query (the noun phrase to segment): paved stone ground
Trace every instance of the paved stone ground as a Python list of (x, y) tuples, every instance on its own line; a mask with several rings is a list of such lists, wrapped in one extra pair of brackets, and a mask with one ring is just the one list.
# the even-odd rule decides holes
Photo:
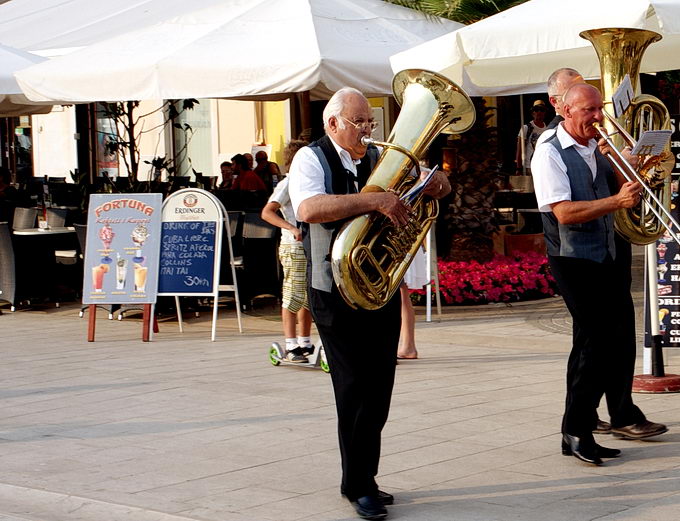
[[(209, 342), (209, 314), (189, 320), (184, 334), (178, 333), (175, 321), (165, 321), (151, 344), (140, 342), (140, 320), (107, 321), (101, 312), (95, 344), (86, 342), (86, 320), (77, 318), (78, 305), (63, 308), (27, 310), (0, 316), (3, 334), (0, 388), (0, 521), (324, 521), (354, 519), (353, 510), (339, 494), (339, 467), (333, 399), (329, 376), (317, 370), (273, 366), (266, 360), (269, 343), (279, 338), (280, 325), (272, 308), (260, 308), (246, 318), (244, 334), (238, 334), (233, 310), (220, 313), (217, 342)], [(559, 424), (563, 402), (565, 362), (570, 343), (570, 321), (559, 298), (521, 305), (447, 309), (441, 320), (426, 324), (419, 315), (417, 337), (422, 360), (400, 362), (390, 419), (385, 431), (379, 483), (397, 496), (389, 518), (413, 521), (676, 521), (680, 510), (680, 395), (635, 395), (635, 400), (653, 420), (667, 423), (672, 431), (650, 442), (636, 442), (600, 437), (600, 443), (623, 449), (623, 456), (594, 468), (559, 454)], [(666, 350), (667, 372), (680, 373), (680, 359), (674, 350)]]

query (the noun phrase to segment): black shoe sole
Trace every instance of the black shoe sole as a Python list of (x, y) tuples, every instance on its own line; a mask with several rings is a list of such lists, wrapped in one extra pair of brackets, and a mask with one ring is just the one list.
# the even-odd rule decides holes
[[(573, 454), (571, 450), (568, 446), (563, 443), (561, 447), (561, 452), (563, 456), (572, 456)], [(599, 458), (611, 459), (619, 457), (621, 454), (620, 450), (618, 453), (614, 454), (606, 455), (602, 455), (598, 453)], [(616, 449), (608, 449), (611, 450), (618, 450)]]

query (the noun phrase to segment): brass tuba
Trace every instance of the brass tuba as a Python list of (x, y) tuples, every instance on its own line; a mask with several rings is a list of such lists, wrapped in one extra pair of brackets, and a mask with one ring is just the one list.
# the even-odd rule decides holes
[[(395, 228), (389, 218), (377, 212), (358, 216), (345, 223), (334, 241), (331, 254), (333, 275), (336, 285), (348, 305), (371, 310), (384, 306), (399, 287), (406, 271), (438, 213), (438, 202), (421, 195), (411, 204), (412, 214), (407, 225)], [(392, 86), (395, 98), (402, 108), (392, 131), (384, 143), (369, 139), (365, 141), (385, 147), (362, 191), (391, 190), (401, 196), (417, 181), (408, 175), (413, 168), (420, 172), (419, 161), (439, 132), (462, 133), (473, 125), (476, 117), (474, 105), (466, 93), (450, 80), (433, 72), (417, 69), (410, 69), (399, 72), (394, 78)]]
[[(644, 158), (637, 170), (646, 187), (645, 193), (653, 193), (656, 197), (644, 196), (640, 204), (633, 208), (618, 210), (615, 215), (615, 228), (630, 242), (641, 245), (653, 243), (665, 233), (667, 225), (658, 218), (660, 203), (663, 207), (661, 212), (667, 214), (670, 209), (671, 191), (671, 180), (670, 176), (674, 163), (669, 144), (661, 156)], [(623, 28), (605, 28), (580, 32), (580, 36), (590, 41), (598, 56), (600, 64), (602, 93), (605, 105), (611, 105), (611, 97), (628, 73), (634, 92), (637, 88), (638, 75), (643, 54), (649, 45), (661, 39), (661, 35), (655, 32), (641, 29)], [(670, 129), (670, 115), (664, 104), (658, 98), (648, 95), (638, 95), (632, 101), (628, 109), (616, 121), (636, 140), (644, 130)], [(612, 136), (615, 145), (620, 149), (625, 143), (625, 139), (617, 130), (609, 115), (605, 121), (605, 127)]]

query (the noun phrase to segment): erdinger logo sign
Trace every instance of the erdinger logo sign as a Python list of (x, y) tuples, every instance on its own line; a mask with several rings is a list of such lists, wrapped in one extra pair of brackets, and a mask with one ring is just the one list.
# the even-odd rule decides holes
[(184, 197), (183, 202), (184, 206), (188, 208), (193, 208), (198, 203), (198, 199), (196, 195), (194, 194), (188, 194)]
[(174, 212), (176, 214), (201, 215), (205, 215), (205, 207), (196, 207), (199, 201), (198, 195), (190, 193), (183, 196), (182, 203), (183, 207), (175, 207)]

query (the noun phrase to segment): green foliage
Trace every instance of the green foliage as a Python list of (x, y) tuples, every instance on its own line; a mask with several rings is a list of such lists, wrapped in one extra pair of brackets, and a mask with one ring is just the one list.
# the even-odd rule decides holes
[[(190, 125), (177, 123), (176, 119), (186, 110), (191, 110), (200, 102), (192, 98), (180, 100), (167, 100), (158, 108), (146, 114), (140, 115), (136, 114), (140, 106), (140, 101), (133, 101), (109, 103), (100, 103), (99, 107), (105, 117), (113, 121), (114, 134), (106, 133), (107, 137), (104, 145), (107, 153), (114, 154), (122, 160), (128, 172), (127, 187), (123, 187), (109, 183), (112, 189), (137, 192), (150, 191), (153, 184), (157, 184), (163, 171), (167, 171), (171, 176), (176, 171), (175, 158), (180, 156), (187, 148), (194, 131)], [(157, 156), (150, 161), (146, 160), (142, 162), (152, 167), (152, 179), (150, 183), (142, 183), (138, 181), (141, 153), (139, 147), (143, 134), (156, 133), (160, 137), (169, 125), (173, 128), (185, 134), (184, 147), (175, 153), (175, 157)], [(163, 112), (163, 123), (150, 128), (145, 128), (142, 119), (158, 112)]]
[(466, 24), (470, 24), (507, 9), (525, 2), (527, 0), (384, 0), (386, 2), (411, 8), (429, 15), (444, 18)]
[(472, 98), (475, 105), (477, 118), (472, 128), (461, 134), (452, 136), (448, 144), (455, 158), (455, 168), (449, 177), (452, 188), (451, 199), (443, 217), (444, 227), (443, 233), (447, 238), (446, 243), (450, 245), (450, 251), (441, 253), (449, 260), (470, 260), (489, 261), (493, 256), (493, 244), (492, 235), (498, 231), (497, 217), (494, 205), (494, 197), (497, 189), (498, 173), (497, 148), (497, 128), (489, 125), (489, 120), (493, 117), (495, 108), (487, 107), (485, 98)]

